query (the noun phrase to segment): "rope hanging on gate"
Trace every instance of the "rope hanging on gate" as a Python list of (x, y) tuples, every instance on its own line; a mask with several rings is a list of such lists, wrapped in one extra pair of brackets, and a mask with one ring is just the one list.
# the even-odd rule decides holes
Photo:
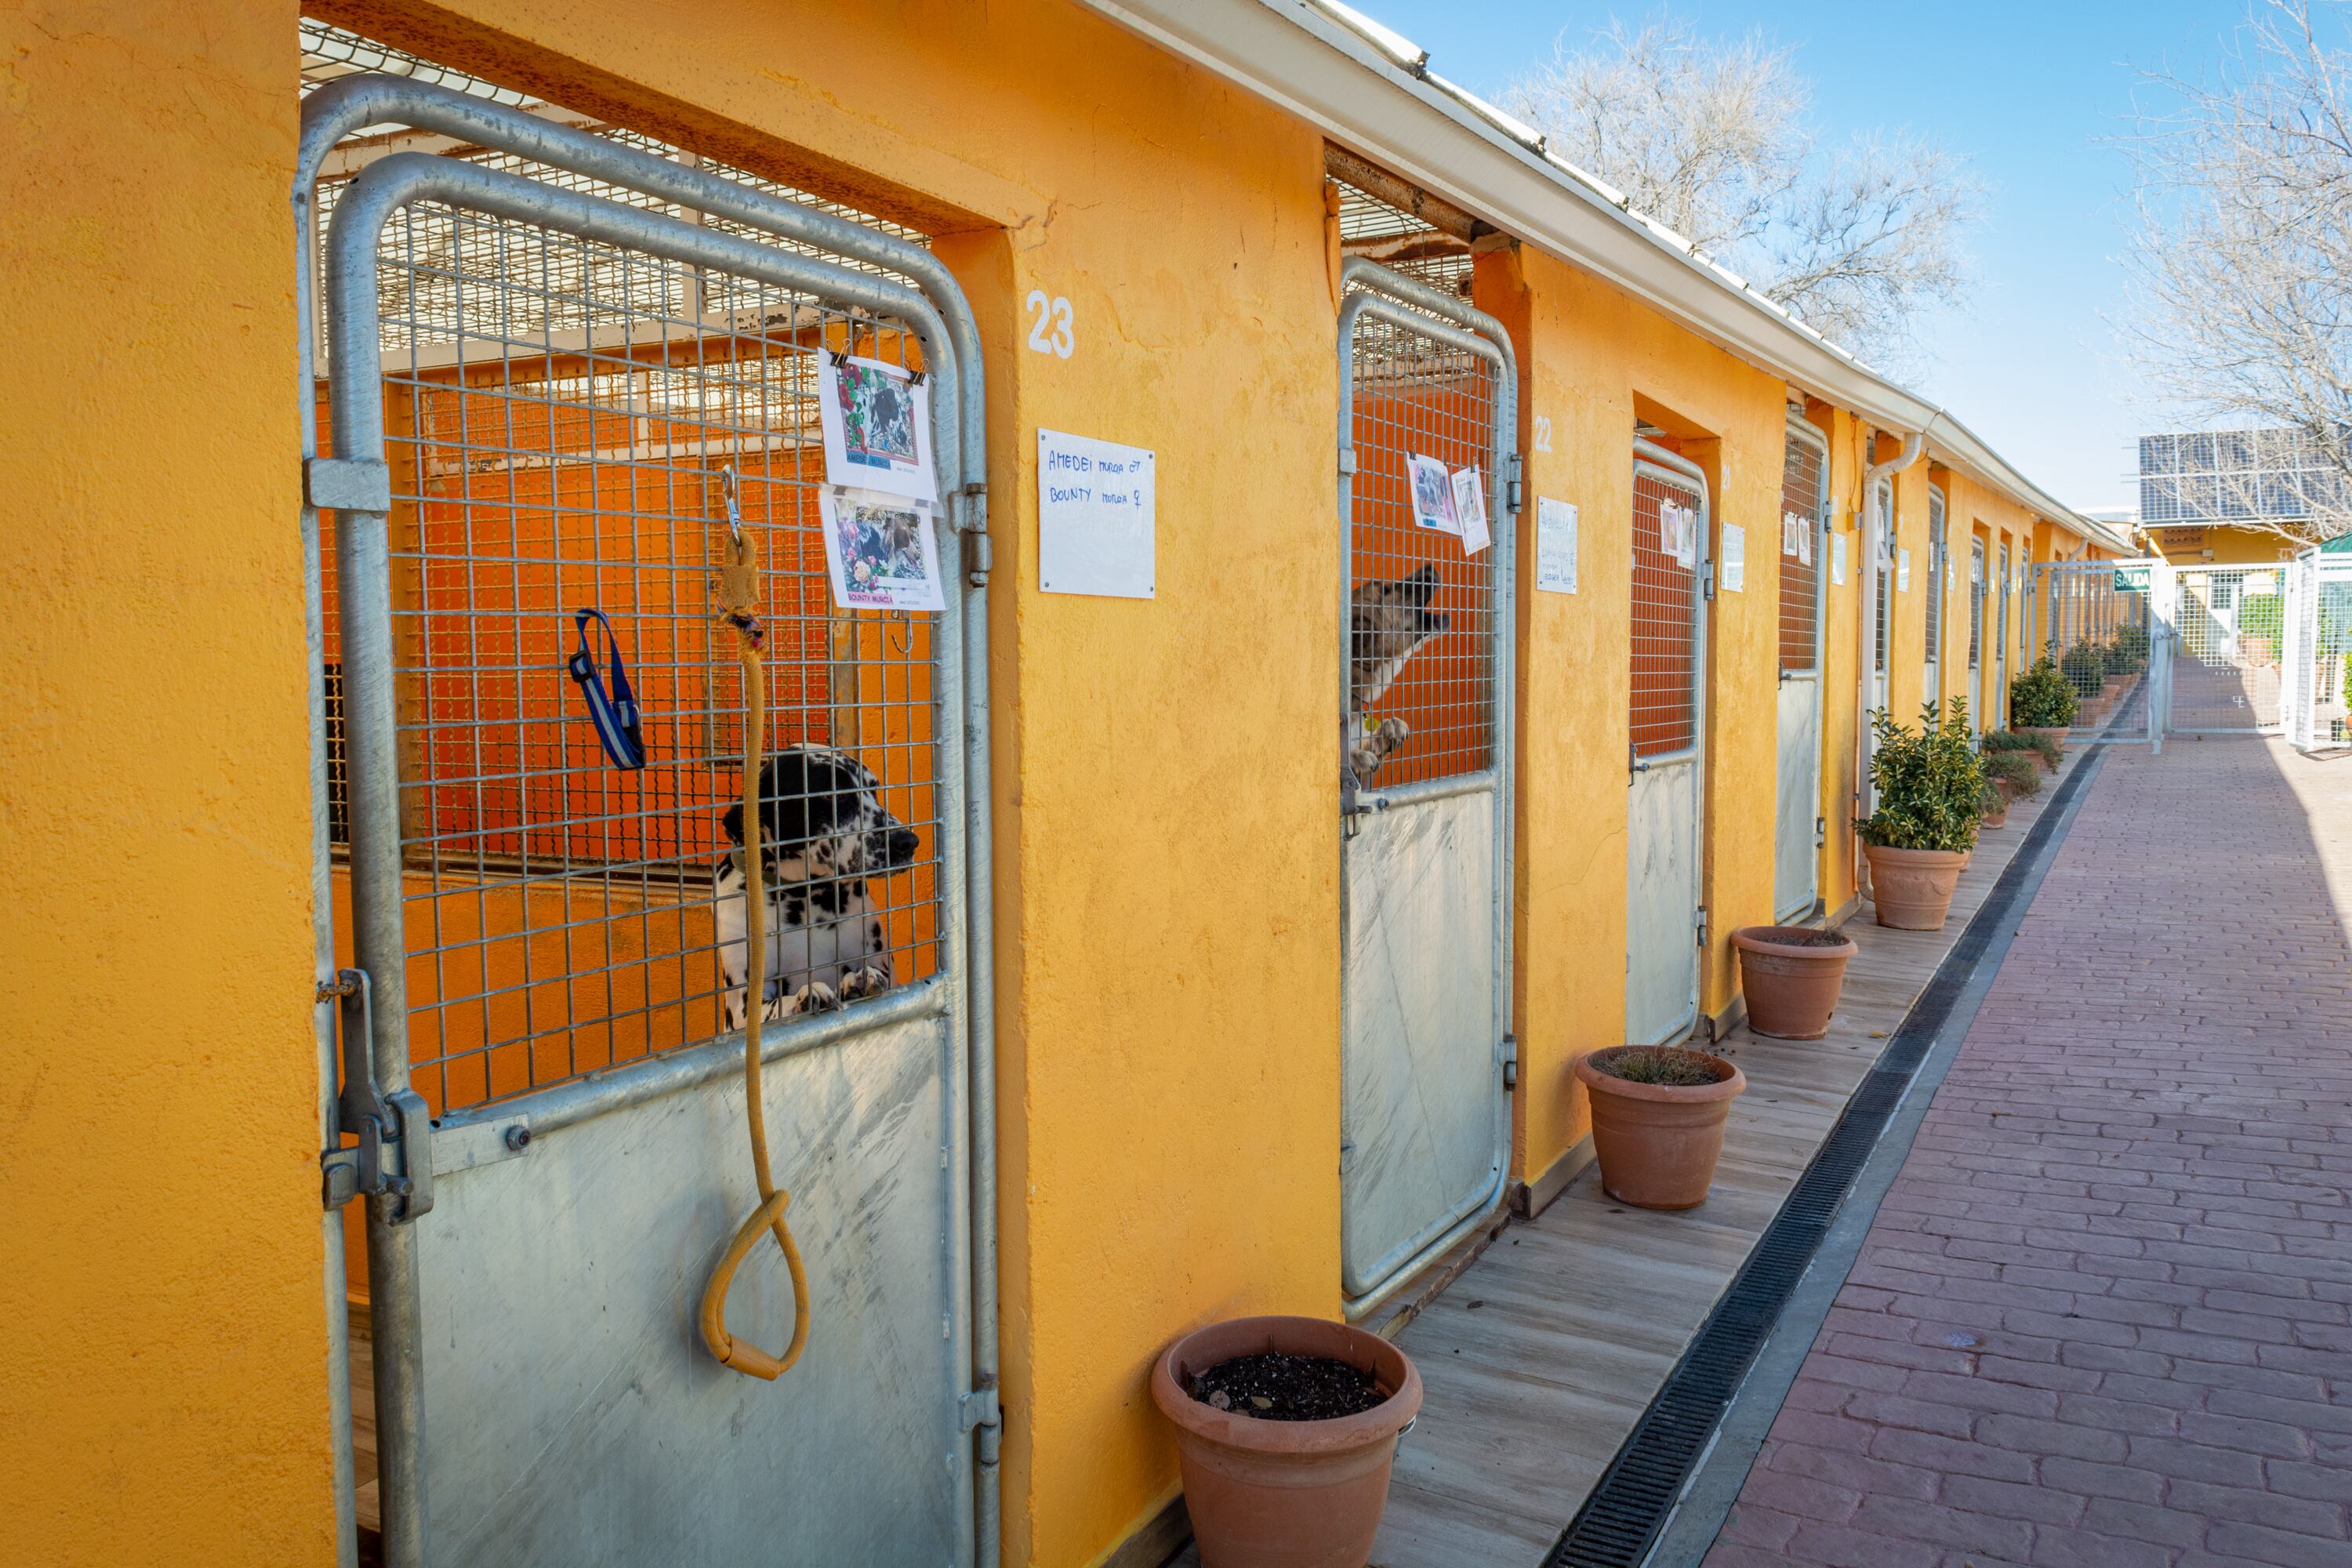
[[(731, 466), (722, 471), (729, 525), (719, 574), (720, 621), (737, 633), (746, 712), (743, 756), (743, 860), (746, 910), (745, 1085), (748, 1125), (756, 1184), (762, 1201), (739, 1228), (706, 1285), (700, 1305), (700, 1328), (706, 1345), (721, 1363), (740, 1373), (772, 1381), (795, 1364), (808, 1337), (809, 1298), (803, 1261), (783, 1215), (792, 1196), (773, 1182), (764, 1119), (761, 1037), (767, 973), (764, 869), (761, 832), (760, 775), (763, 758), (764, 693), (758, 567), (754, 542), (741, 531), (736, 477)], [(725, 1323), (726, 1299), (736, 1272), (763, 1231), (773, 1235), (788, 1267), (794, 1302), (792, 1339), (780, 1358), (730, 1333)]]

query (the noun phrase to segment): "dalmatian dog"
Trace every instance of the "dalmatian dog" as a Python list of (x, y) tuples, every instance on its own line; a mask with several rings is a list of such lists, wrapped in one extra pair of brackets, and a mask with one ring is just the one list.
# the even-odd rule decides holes
[(1413, 654), (1450, 629), (1450, 616), (1428, 609), (1439, 581), (1433, 564), (1424, 564), (1404, 579), (1366, 581), (1352, 591), (1350, 613), (1350, 700), (1343, 722), (1342, 747), (1348, 760), (1343, 792), (1351, 805), (1353, 790), (1370, 786), (1382, 763), (1401, 749), (1411, 730), (1404, 719), (1391, 716), (1370, 724), (1366, 712), (1384, 695)]
[[(919, 837), (883, 808), (877, 775), (855, 757), (831, 747), (795, 744), (764, 760), (761, 772), (761, 844), (764, 872), (766, 957), (763, 1018), (773, 1020), (832, 1007), (887, 990), (896, 982), (882, 921), (869, 887), (870, 879), (911, 866), (919, 852)], [(727, 988), (722, 1007), (728, 1029), (743, 1027), (749, 969), (742, 806), (729, 808), (723, 823), (735, 849), (718, 868), (715, 919)]]

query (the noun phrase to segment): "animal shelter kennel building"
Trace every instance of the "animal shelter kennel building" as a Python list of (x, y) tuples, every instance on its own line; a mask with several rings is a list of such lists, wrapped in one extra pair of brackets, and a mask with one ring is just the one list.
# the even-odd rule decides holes
[(2058, 589), (2129, 547), (2040, 490), (1957, 419), (1856, 363), (1348, 8), (1318, 0), (1045, 0), (877, 6), (596, 0), (192, 0), (13, 24), (5, 278), (16, 352), (5, 585), (12, 662), (33, 701), (5, 772), (20, 979), (0, 1100), (12, 1106), (0, 1465), (27, 1562), (1132, 1563), (1177, 1499), (1175, 1458), (1144, 1381), (1172, 1336), (1244, 1310), (1378, 1320), (1438, 1258), (1499, 1211), (1539, 1212), (1591, 1160), (1577, 1058), (1599, 1047), (1714, 1037), (1741, 1016), (1731, 930), (1853, 913), (1867, 711), (1957, 696), (1993, 723)]

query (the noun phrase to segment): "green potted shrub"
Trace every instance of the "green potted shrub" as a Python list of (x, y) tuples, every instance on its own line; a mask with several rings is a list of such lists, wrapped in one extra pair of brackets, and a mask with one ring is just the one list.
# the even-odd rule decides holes
[(1877, 808), (1855, 824), (1870, 865), (1873, 899), (1877, 923), (1904, 930), (1939, 930), (1945, 922), (1950, 901), (1979, 832), (1985, 773), (1969, 732), (1965, 702), (1955, 698), (1945, 704), (1940, 717), (1935, 704), (1923, 706), (1919, 730), (1903, 728), (1883, 711), (1872, 716), (1875, 747), (1870, 768)]
[(2067, 731), (2075, 719), (2080, 705), (2073, 687), (2062, 674), (2055, 660), (2045, 655), (2011, 684), (2011, 728), (2030, 737), (2045, 738), (2055, 747), (2062, 746)]

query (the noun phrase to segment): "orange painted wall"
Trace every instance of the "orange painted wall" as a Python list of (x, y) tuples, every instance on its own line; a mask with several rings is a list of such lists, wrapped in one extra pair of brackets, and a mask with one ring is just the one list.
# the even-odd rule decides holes
[(25, 1564), (331, 1563), (334, 1554), (317, 1100), (290, 223), (285, 193), (295, 138), (296, 12), (289, 5), (200, 0), (167, 6), (94, 1), (7, 10), (0, 25), (0, 295), (11, 334), (0, 377), (10, 437), (0, 447), (0, 652), (17, 699), (0, 766), (0, 889), (12, 979), (0, 1023), (0, 1555)]

